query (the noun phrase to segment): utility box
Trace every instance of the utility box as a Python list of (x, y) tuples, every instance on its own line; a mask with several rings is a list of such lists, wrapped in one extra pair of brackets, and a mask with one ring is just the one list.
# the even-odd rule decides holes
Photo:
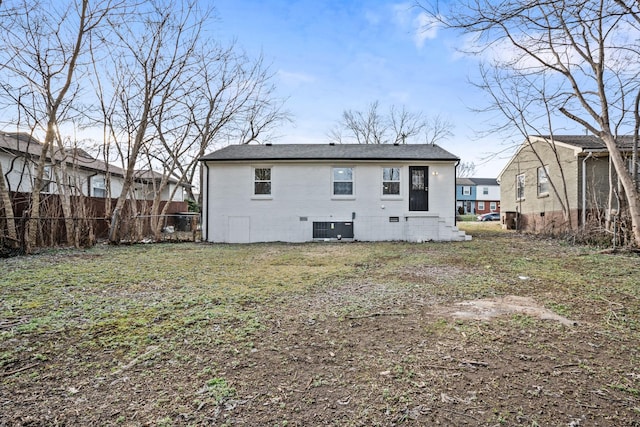
[(353, 239), (354, 235), (353, 228), (353, 222), (313, 222), (313, 238), (316, 239)]
[(188, 232), (192, 231), (197, 223), (197, 218), (200, 213), (192, 212), (181, 212), (176, 214), (176, 231)]
[(508, 230), (514, 230), (518, 229), (519, 215), (519, 213), (514, 211), (508, 211), (504, 213), (503, 222), (503, 228), (507, 229)]

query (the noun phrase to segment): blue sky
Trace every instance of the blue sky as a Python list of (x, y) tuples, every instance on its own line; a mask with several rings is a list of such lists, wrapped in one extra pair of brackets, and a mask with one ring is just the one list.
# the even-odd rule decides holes
[(393, 105), (430, 116), (440, 115), (454, 124), (454, 136), (438, 144), (467, 162), (475, 162), (477, 177), (496, 177), (506, 162), (504, 157), (483, 164), (482, 159), (487, 153), (501, 151), (504, 147), (498, 139), (485, 138), (478, 140), (476, 132), (490, 128), (490, 118), (471, 111), (470, 107), (480, 108), (485, 105), (484, 94), (468, 82), (477, 75), (478, 64), (475, 59), (462, 56), (455, 50), (461, 39), (455, 34), (444, 31), (420, 32), (421, 10), (411, 6), (413, 2), (370, 0), (214, 0), (218, 18), (217, 27), (212, 30), (222, 38), (232, 38), (251, 55), (262, 54), (274, 73), (279, 96), (288, 98), (285, 108), (293, 114), (293, 123), (279, 129), (277, 143), (324, 143), (328, 141), (327, 134), (335, 126), (344, 110), (365, 111), (371, 102), (378, 100), (383, 112)]

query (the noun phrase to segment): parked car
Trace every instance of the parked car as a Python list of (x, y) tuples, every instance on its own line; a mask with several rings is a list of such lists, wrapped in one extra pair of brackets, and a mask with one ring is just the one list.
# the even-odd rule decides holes
[(490, 213), (484, 214), (477, 216), (477, 220), (480, 221), (499, 221), (500, 219), (500, 213), (498, 212), (494, 212)]

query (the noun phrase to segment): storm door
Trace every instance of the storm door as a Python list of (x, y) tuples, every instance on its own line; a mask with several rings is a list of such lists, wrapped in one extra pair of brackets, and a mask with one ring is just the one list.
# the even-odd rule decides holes
[(428, 166), (410, 166), (409, 171), (410, 176), (409, 183), (409, 211), (428, 211)]

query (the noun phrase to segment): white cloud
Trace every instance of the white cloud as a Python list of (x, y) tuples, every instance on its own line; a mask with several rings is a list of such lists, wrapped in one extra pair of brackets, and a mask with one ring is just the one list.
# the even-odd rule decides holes
[(417, 48), (422, 48), (426, 39), (436, 39), (439, 27), (439, 23), (434, 19), (422, 11), (418, 16), (414, 18), (413, 22), (415, 31), (414, 34), (414, 41)]
[(438, 30), (440, 26), (437, 21), (430, 17), (423, 11), (416, 14), (419, 10), (413, 5), (409, 3), (401, 3), (393, 5), (393, 22), (402, 30), (412, 35), (413, 41), (416, 47), (420, 50), (424, 45), (425, 41), (437, 38)]
[(393, 10), (393, 21), (400, 27), (406, 27), (410, 25), (411, 21), (411, 12), (412, 8), (410, 4), (406, 3), (400, 3), (398, 4), (394, 4), (392, 8)]
[(316, 81), (315, 76), (305, 73), (290, 72), (282, 70), (278, 70), (278, 75), (283, 84), (288, 85), (296, 86), (307, 83), (312, 83)]
[[(516, 69), (534, 71), (540, 71), (547, 68), (540, 63), (537, 59), (517, 47), (507, 38), (496, 40), (479, 39), (477, 35), (467, 35), (462, 38), (462, 44), (458, 50), (458, 55), (465, 57), (476, 57), (485, 62), (492, 64), (508, 64)], [(510, 34), (520, 45), (525, 46), (543, 61), (549, 64), (560, 64), (576, 71), (585, 64), (584, 60), (573, 45), (566, 38), (565, 34), (557, 33), (551, 41), (542, 33), (514, 33)], [(637, 73), (640, 69), (634, 47), (638, 46), (637, 40), (640, 40), (640, 29), (625, 22), (620, 22), (609, 32), (606, 47), (606, 66), (615, 73)], [(593, 38), (588, 41), (592, 49), (590, 53), (597, 59), (599, 41)], [(632, 58), (627, 57), (632, 50)], [(581, 38), (576, 37), (579, 43)]]

